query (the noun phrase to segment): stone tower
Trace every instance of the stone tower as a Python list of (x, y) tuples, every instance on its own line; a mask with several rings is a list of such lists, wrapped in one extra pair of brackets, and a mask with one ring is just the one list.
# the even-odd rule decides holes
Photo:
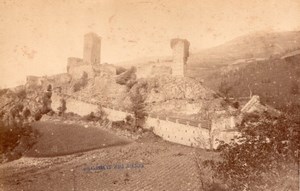
[(171, 47), (173, 50), (173, 58), (172, 71), (172, 75), (177, 76), (184, 76), (185, 74), (185, 69), (187, 60), (189, 56), (189, 48), (190, 42), (185, 39), (181, 39), (175, 38), (177, 39), (172, 39), (170, 43)]
[(84, 35), (84, 42), (83, 59), (84, 63), (91, 64), (100, 64), (101, 45), (101, 37), (94, 33), (88, 33)]

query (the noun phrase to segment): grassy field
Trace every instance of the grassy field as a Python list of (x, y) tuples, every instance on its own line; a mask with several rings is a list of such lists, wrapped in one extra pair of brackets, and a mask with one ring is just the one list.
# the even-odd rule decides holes
[(94, 127), (90, 127), (86, 128), (80, 125), (74, 124), (65, 124), (61, 122), (37, 122), (33, 124), (33, 128), (38, 130), (40, 134), (36, 144), (27, 152), (26, 151), (25, 156), (36, 157), (50, 157), (70, 154), (74, 153), (87, 151), (95, 149), (118, 145), (121, 145), (129, 143), (129, 141), (118, 137), (110, 133)]

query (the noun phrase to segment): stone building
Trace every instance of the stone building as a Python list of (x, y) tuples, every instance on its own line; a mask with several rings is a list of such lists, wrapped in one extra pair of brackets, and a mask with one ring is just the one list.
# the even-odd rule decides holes
[(185, 73), (186, 63), (189, 56), (189, 50), (190, 42), (185, 39), (180, 39), (176, 38), (171, 40), (170, 45), (173, 51), (173, 58), (172, 71), (172, 75), (177, 76), (184, 76)]

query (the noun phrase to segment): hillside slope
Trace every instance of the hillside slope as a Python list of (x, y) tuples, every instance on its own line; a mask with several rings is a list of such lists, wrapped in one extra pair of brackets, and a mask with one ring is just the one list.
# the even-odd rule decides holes
[[(238, 69), (223, 73), (222, 70), (218, 70), (205, 80), (205, 85), (217, 91), (221, 91), (228, 94), (227, 96), (236, 98), (249, 96), (250, 94), (254, 95), (255, 94), (260, 96), (264, 102), (279, 108), (289, 106), (293, 104), (300, 104), (300, 60), (287, 61), (280, 59), (272, 59), (259, 63), (249, 64)], [(228, 92), (224, 92), (225, 89)]]
[(260, 58), (268, 58), (272, 55), (281, 54), (287, 52), (300, 46), (300, 31), (293, 31), (289, 32), (280, 32), (268, 33), (260, 32), (242, 36), (234, 39), (226, 43), (219, 46), (215, 47), (196, 53), (192, 53), (187, 64), (191, 67), (199, 66), (197, 67), (211, 67), (221, 65), (225, 65), (230, 64), (239, 59)]

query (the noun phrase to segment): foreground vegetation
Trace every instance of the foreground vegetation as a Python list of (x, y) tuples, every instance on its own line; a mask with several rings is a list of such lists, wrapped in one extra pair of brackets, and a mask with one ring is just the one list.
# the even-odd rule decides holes
[(211, 182), (206, 182), (208, 188), (217, 182), (221, 185), (223, 190), (297, 190), (298, 186), (298, 173), (300, 141), (300, 123), (295, 117), (300, 111), (300, 106), (295, 106), (292, 113), (288, 111), (284, 116), (274, 117), (267, 114), (262, 115), (252, 114), (246, 115), (239, 127), (241, 132), (241, 136), (237, 138), (235, 142), (227, 144), (222, 143), (218, 150), (220, 154), (220, 161), (212, 160), (207, 160), (202, 164), (205, 166), (209, 165), (213, 170)]

